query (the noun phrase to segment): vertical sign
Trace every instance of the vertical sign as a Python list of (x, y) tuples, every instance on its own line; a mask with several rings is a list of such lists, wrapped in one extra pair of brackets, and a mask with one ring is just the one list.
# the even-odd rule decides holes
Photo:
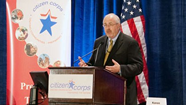
[(29, 74), (30, 71), (48, 71), (48, 67), (70, 66), (71, 62), (71, 0), (6, 0), (7, 20), (7, 105), (23, 105), (28, 104), (29, 100), (29, 96), (30, 90), (33, 84), (32, 80)]

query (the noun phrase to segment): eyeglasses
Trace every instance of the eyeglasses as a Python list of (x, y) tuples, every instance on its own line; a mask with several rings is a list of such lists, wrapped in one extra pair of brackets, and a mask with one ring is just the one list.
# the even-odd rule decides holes
[(113, 26), (119, 23), (114, 23), (116, 24), (112, 23), (108, 23), (110, 24), (103, 24), (104, 29), (106, 27), (108, 27)]

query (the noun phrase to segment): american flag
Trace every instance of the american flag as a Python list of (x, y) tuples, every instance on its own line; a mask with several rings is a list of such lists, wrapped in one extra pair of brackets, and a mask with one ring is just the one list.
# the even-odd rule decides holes
[(141, 51), (144, 65), (143, 66), (143, 72), (135, 78), (137, 85), (137, 92), (138, 104), (145, 102), (146, 102), (146, 98), (148, 97), (149, 93), (148, 74), (148, 70), (146, 62), (147, 58), (146, 56), (147, 56), (146, 46), (144, 33), (145, 31), (145, 20), (143, 15), (142, 10), (140, 6), (140, 0), (123, 0), (123, 2), (121, 14), (121, 28), (122, 32), (128, 35), (129, 35), (138, 41)]

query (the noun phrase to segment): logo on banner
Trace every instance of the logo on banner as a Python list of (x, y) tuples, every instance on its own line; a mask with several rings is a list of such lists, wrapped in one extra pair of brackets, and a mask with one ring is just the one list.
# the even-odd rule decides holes
[[(24, 47), (24, 51), (27, 56), (32, 57), (36, 55), (37, 56), (38, 56), (37, 62), (38, 66), (42, 68), (46, 68), (50, 66), (51, 65), (55, 67), (63, 66), (67, 66), (60, 60), (62, 59), (56, 59), (60, 55), (60, 51), (58, 52), (59, 48), (61, 45), (61, 43), (65, 43), (62, 38), (66, 33), (66, 30), (69, 30), (64, 28), (64, 24), (66, 24), (66, 18), (67, 16), (65, 12), (66, 9), (63, 10), (61, 2), (47, 1), (40, 2), (34, 3), (29, 7), (26, 9), (20, 8), (22, 9), (14, 9), (11, 14), (12, 23), (19, 24), (15, 32), (15, 35), (18, 41), (25, 41), (26, 43)], [(54, 54), (50, 51), (50, 48), (52, 48), (56, 55), (52, 55)], [(63, 37), (66, 38), (66, 37), (67, 36)], [(32, 12), (27, 12), (30, 11)]]
[(52, 1), (46, 1), (36, 4), (32, 10), (32, 14), (30, 16), (29, 23), (29, 27), (31, 34), (34, 38), (34, 39), (43, 44), (49, 44), (53, 43), (57, 41), (61, 38), (62, 32), (60, 31), (61, 23), (61, 19), (58, 19), (62, 13), (63, 9), (62, 8), (59, 4)]
[(70, 90), (79, 91), (90, 91), (91, 87), (92, 86), (86, 85), (77, 85), (76, 86), (75, 81), (71, 80), (69, 80), (69, 83), (51, 83), (50, 85), (50, 89), (58, 89), (62, 91), (72, 91)]
[(52, 37), (52, 34), (51, 27), (57, 23), (57, 22), (52, 21), (51, 19), (55, 20), (57, 17), (52, 16), (50, 10), (45, 14), (41, 14), (42, 18), (43, 17), (47, 19), (40, 19), (43, 25), (42, 30), (41, 28), (40, 34), (45, 31), (49, 31), (48, 32)]
[[(38, 54), (37, 64), (42, 68), (46, 68), (52, 64), (54, 67), (58, 67), (64, 65), (59, 59), (53, 60), (52, 59), (54, 55), (49, 54), (50, 51), (46, 48), (52, 48), (56, 46), (59, 46), (60, 38), (61, 40), (63, 32), (61, 29), (63, 25), (62, 22), (63, 24), (62, 16), (64, 16), (63, 9), (61, 5), (56, 2), (52, 1), (44, 1), (38, 3), (33, 6), (32, 5), (31, 11), (32, 11), (29, 18), (29, 33), (31, 37), (28, 39), (32, 42), (27, 42), (33, 44), (32, 46), (37, 45), (37, 46), (31, 48), (35, 48), (35, 52), (38, 51), (39, 56)], [(31, 55), (31, 56), (35, 54), (33, 53), (31, 54), (27, 53), (25, 53), (29, 56)], [(29, 52), (29, 49), (28, 51), (25, 52)], [(26, 47), (25, 48), (26, 50)]]
[(60, 74), (50, 74), (49, 77), (49, 83), (48, 87), (49, 93), (48, 97), (53, 98), (85, 98), (92, 98), (93, 86), (93, 75), (91, 74)]

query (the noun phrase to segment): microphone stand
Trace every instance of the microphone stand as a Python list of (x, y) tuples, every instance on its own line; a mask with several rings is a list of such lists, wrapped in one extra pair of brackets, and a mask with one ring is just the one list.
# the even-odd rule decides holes
[[(97, 48), (91, 51), (85, 55), (80, 58), (82, 58), (86, 57), (88, 55), (93, 52), (97, 50), (96, 56), (95, 59), (95, 63), (97, 61), (97, 57), (100, 46), (104, 44), (103, 43), (102, 41)], [(74, 62), (75, 63), (80, 59), (78, 59), (73, 62), (73, 66), (74, 66)]]
[[(93, 52), (97, 50), (97, 48), (91, 51), (85, 55), (80, 58), (82, 58), (86, 57), (88, 55)], [(74, 61), (73, 64), (74, 66), (74, 62), (75, 63), (80, 60), (78, 59)]]

